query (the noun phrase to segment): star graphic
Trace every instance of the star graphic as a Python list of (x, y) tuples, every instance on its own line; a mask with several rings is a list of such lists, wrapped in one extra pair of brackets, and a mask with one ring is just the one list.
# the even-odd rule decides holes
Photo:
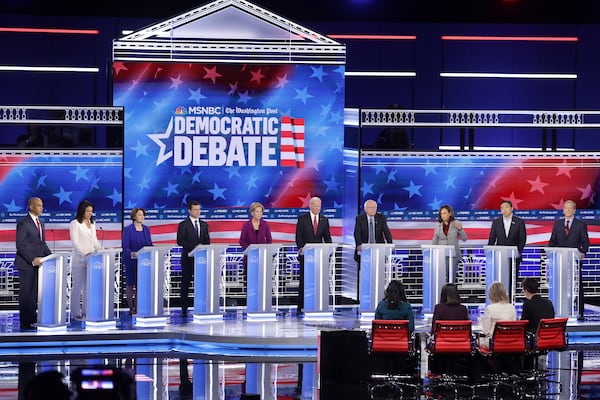
[(130, 200), (129, 200), (127, 204), (126, 209), (134, 209), (132, 208), (136, 207), (136, 203)]
[(143, 177), (141, 182), (137, 185), (139, 189), (140, 192), (145, 189), (150, 189), (149, 185), (147, 184), (150, 182), (150, 178), (144, 177)]
[(305, 88), (301, 90), (295, 89), (297, 95), (293, 98), (301, 100), (305, 105), (308, 99), (314, 97), (308, 93), (308, 89), (306, 86)]
[(153, 101), (154, 106), (154, 110), (155, 112), (159, 112), (166, 108), (168, 104), (168, 100), (165, 98), (164, 98), (160, 101)]
[(382, 198), (384, 194), (383, 192), (381, 193), (380, 193), (376, 201), (377, 204), (383, 204), (382, 202)]
[(385, 166), (380, 164), (376, 165), (377, 166), (371, 167), (375, 169), (375, 174), (377, 175), (381, 172), (385, 174), (387, 172)]
[(433, 201), (428, 205), (430, 206), (432, 210), (439, 210), (441, 204), (441, 200), (438, 200), (435, 195)]
[(190, 91), (190, 97), (189, 95), (188, 100), (192, 100), (196, 102), (196, 104), (199, 104), (201, 99), (203, 99), (207, 98), (206, 96), (202, 95), (200, 86), (197, 90), (188, 89), (189, 93)]
[(230, 180), (233, 176), (237, 176), (240, 177), (239, 171), (240, 167), (238, 166), (232, 166), (224, 169), (227, 171), (229, 176), (228, 177)]
[(298, 197), (298, 198), (301, 202), (301, 206), (298, 208), (305, 208), (309, 207), (309, 202), (312, 197), (311, 193), (309, 191), (308, 194), (304, 197)]
[(319, 171), (319, 164), (323, 162), (323, 160), (319, 160), (314, 158), (312, 158), (305, 161), (305, 167), (303, 168), (308, 169), (312, 168), (315, 169), (317, 171)]
[(76, 182), (77, 182), (81, 179), (83, 179), (87, 181), (89, 181), (89, 179), (86, 174), (90, 170), (81, 168), (82, 167), (78, 165), (76, 169), (74, 170), (68, 171), (72, 174), (75, 175)]
[(174, 184), (172, 184), (169, 180), (166, 186), (161, 189), (166, 192), (167, 197), (170, 197), (171, 194), (179, 194), (179, 192), (177, 190), (178, 183)]
[(73, 192), (71, 191), (68, 192), (64, 190), (62, 186), (60, 186), (60, 190), (59, 193), (54, 193), (53, 195), (59, 199), (59, 205), (60, 205), (64, 202), (72, 203), (70, 196)]
[(252, 97), (248, 95), (248, 90), (247, 90), (243, 93), (239, 92), (238, 94), (240, 98), (239, 98), (237, 102), (239, 103), (241, 102), (245, 104), (247, 104), (248, 101), (252, 99)]
[(115, 73), (115, 74), (117, 77), (122, 70), (126, 71), (129, 69), (125, 66), (124, 62), (113, 62), (113, 69)]
[(514, 192), (511, 192), (511, 194), (509, 197), (505, 197), (503, 198), (512, 202), (514, 209), (518, 209), (518, 204), (522, 202), (523, 202), (523, 200), (517, 199), (514, 194)]
[(558, 210), (562, 210), (564, 207), (564, 199), (561, 198), (560, 202), (558, 204), (550, 203), (550, 204), (554, 209)]
[(326, 137), (326, 131), (330, 128), (327, 126), (321, 126), (317, 128), (314, 133), (315, 137), (320, 136)]
[(336, 182), (335, 177), (333, 174), (331, 178), (329, 181), (324, 181), (327, 187), (325, 192), (332, 191), (336, 192), (339, 185), (339, 184), (340, 183)]
[(95, 189), (99, 189), (99, 185), (100, 178), (98, 177), (94, 177), (91, 182), (89, 190), (90, 192)]
[(182, 167), (180, 170), (180, 176), (183, 176), (185, 174), (191, 174), (191, 170), (189, 166), (185, 166), (187, 167)]
[(342, 65), (339, 66), (332, 71), (339, 74), (342, 76), (345, 76), (345, 67)]
[(261, 80), (267, 75), (262, 74), (261, 68), (260, 68), (256, 71), (250, 71), (250, 74), (252, 75), (252, 79), (251, 77), (250, 82), (255, 82), (259, 85), (261, 84)]
[(332, 103), (328, 103), (327, 105), (320, 105), (321, 109), (321, 111), (319, 115), (322, 117), (326, 117), (331, 111), (332, 107)]
[(535, 180), (528, 180), (528, 181), (531, 186), (530, 193), (532, 192), (539, 191), (542, 195), (546, 194), (544, 192), (544, 187), (550, 185), (547, 183), (545, 183), (540, 180), (540, 176), (538, 175)]
[(176, 78), (170, 77), (171, 82), (172, 82), (170, 86), (169, 85), (169, 89), (173, 89), (177, 90), (179, 86), (184, 82), (180, 79), (181, 75), (179, 74)]
[(588, 185), (584, 188), (578, 188), (576, 189), (583, 193), (582, 194), (580, 198), (580, 200), (586, 199), (587, 198), (591, 198), (591, 197), (593, 194), (592, 188), (590, 184), (586, 184)]
[(154, 134), (148, 134), (147, 136), (154, 142), (159, 146), (159, 154), (156, 161), (156, 166), (160, 165), (165, 161), (172, 157), (173, 153), (172, 151), (166, 152), (166, 145), (162, 141), (162, 139), (167, 139), (170, 137), (173, 127), (173, 118), (171, 118), (168, 125), (167, 129), (164, 133)]
[(137, 146), (131, 147), (129, 148), (135, 152), (136, 159), (137, 158), (141, 155), (149, 156), (148, 155), (147, 151), (148, 145), (142, 145), (142, 144), (138, 138), (136, 145)]
[(40, 175), (40, 177), (38, 177), (36, 189), (40, 187), (41, 186), (46, 186), (45, 180), (47, 177), (47, 175)]
[(124, 168), (124, 177), (131, 179), (132, 178), (130, 174), (133, 169), (133, 168), (129, 167), (131, 168)]
[(247, 183), (246, 183), (248, 186), (248, 190), (249, 190), (253, 188), (257, 188), (256, 182), (257, 178), (256, 176), (251, 176)]
[(113, 189), (113, 193), (109, 196), (105, 196), (108, 198), (112, 200), (112, 206), (114, 207), (116, 204), (121, 203), (122, 199), (122, 194), (118, 192), (114, 187)]
[(444, 182), (445, 186), (445, 190), (448, 190), (450, 187), (455, 188), (456, 188), (454, 182), (456, 178), (449, 175), (446, 181)]
[(567, 161), (565, 158), (558, 168), (558, 170), (556, 176), (562, 175), (566, 175), (569, 178), (571, 178), (570, 171), (576, 168), (574, 167), (568, 167), (567, 165)]
[(334, 150), (335, 149), (340, 151), (341, 152), (342, 152), (342, 148), (344, 143), (343, 140), (344, 139), (337, 136), (335, 136), (330, 140), (329, 145), (330, 150)]
[(197, 170), (193, 176), (192, 179), (192, 183), (200, 183), (200, 179), (199, 178), (201, 174), (201, 171)]
[(344, 87), (343, 83), (341, 82), (336, 82), (336, 89), (334, 91), (335, 94), (340, 94), (342, 91)]
[(425, 176), (427, 176), (431, 173), (432, 174), (437, 175), (437, 173), (435, 169), (436, 167), (432, 165), (428, 160), (427, 162), (423, 167), (425, 170)]
[(337, 124), (341, 122), (339, 121), (343, 121), (343, 116), (341, 111), (336, 111), (338, 112), (332, 112), (331, 115), (330, 121), (335, 123)]
[(372, 190), (373, 184), (369, 184), (365, 181), (360, 189), (363, 197), (367, 195), (368, 194), (374, 194), (374, 192)]
[(401, 207), (396, 203), (394, 203), (394, 211), (402, 211), (407, 209), (407, 207)]
[(289, 81), (287, 79), (287, 74), (283, 74), (285, 75), (282, 77), (277, 76), (276, 78), (278, 81), (278, 82), (275, 88), (279, 88), (283, 89)]
[(388, 175), (387, 179), (387, 183), (389, 183), (391, 181), (396, 181), (396, 175), (397, 171), (398, 170), (394, 169), (393, 170), (392, 169)]
[(214, 183), (213, 189), (206, 190), (209, 192), (213, 194), (213, 201), (214, 201), (219, 198), (226, 200), (225, 196), (224, 195), (224, 191), (228, 189), (226, 188), (218, 188), (220, 187), (216, 184), (218, 183)]
[(7, 211), (10, 212), (17, 212), (24, 208), (21, 206), (17, 206), (15, 203), (14, 197), (10, 203), (3, 203), (4, 207), (6, 207)]
[(187, 206), (189, 193), (186, 192), (182, 198), (181, 202), (180, 203), (181, 206)]
[(411, 179), (410, 182), (409, 186), (405, 187), (403, 187), (403, 189), (409, 192), (409, 198), (412, 198), (414, 194), (415, 195), (421, 196), (420, 190), (423, 185), (415, 185)]
[(233, 95), (237, 92), (238, 88), (238, 84), (237, 80), (234, 84), (228, 83), (230, 90), (228, 91), (228, 95), (232, 96)]
[(205, 67), (204, 68), (204, 69), (206, 73), (203, 77), (203, 79), (210, 79), (214, 85), (216, 83), (216, 79), (223, 76), (217, 72), (217, 68), (216, 66), (210, 69)]
[(310, 68), (314, 71), (313, 72), (310, 76), (310, 78), (316, 77), (322, 84), (323, 78), (323, 77), (329, 75), (323, 70), (323, 66), (320, 66), (316, 68), (311, 66)]

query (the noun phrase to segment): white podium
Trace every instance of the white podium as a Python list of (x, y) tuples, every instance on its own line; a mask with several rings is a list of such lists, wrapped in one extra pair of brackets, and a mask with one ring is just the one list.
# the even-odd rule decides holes
[(428, 315), (433, 314), (434, 308), (438, 302), (442, 286), (447, 283), (453, 282), (455, 274), (453, 259), (455, 255), (455, 247), (452, 245), (441, 245), (423, 244), (421, 246), (423, 257), (423, 314)]
[(194, 257), (194, 302), (193, 323), (199, 323), (207, 321), (223, 320), (223, 314), (219, 308), (220, 288), (221, 266), (221, 256), (228, 246), (227, 244), (212, 244), (208, 245), (198, 245), (193, 251), (189, 253), (189, 257)]
[(164, 311), (164, 294), (165, 272), (164, 263), (165, 255), (172, 247), (168, 245), (161, 246), (146, 246), (137, 251), (137, 314), (135, 318), (135, 325), (143, 327), (155, 326), (165, 326), (168, 321), (168, 317)]
[(329, 261), (338, 244), (334, 243), (307, 243), (304, 247), (303, 253), (304, 255), (304, 319), (333, 319), (333, 312), (329, 308), (329, 297), (330, 293), (329, 286), (329, 273), (330, 275)]
[(67, 258), (69, 254), (56, 253), (45, 257), (43, 262), (38, 271), (38, 306), (37, 325), (38, 331), (66, 331), (66, 299), (67, 277)]
[(272, 282), (273, 272), (273, 257), (281, 246), (280, 244), (251, 244), (245, 251), (247, 262), (247, 317), (248, 321), (257, 320), (276, 320), (276, 314), (273, 310), (272, 305), (272, 298), (273, 286)]
[(85, 301), (87, 313), (85, 325), (85, 330), (105, 329), (116, 328), (116, 320), (114, 311), (115, 289), (115, 252), (120, 249), (102, 249), (91, 254), (86, 257), (87, 276)]
[(359, 286), (360, 288), (359, 309), (361, 320), (370, 321), (374, 318), (375, 310), (379, 301), (383, 298), (386, 280), (385, 272), (386, 258), (390, 257), (394, 247), (394, 243), (388, 243), (373, 244), (365, 243), (361, 245), (360, 264), (360, 279)]
[[(519, 255), (517, 246), (499, 246), (485, 245), (484, 249), (486, 256), (486, 289), (494, 282), (499, 281), (503, 283), (507, 291), (510, 302), (514, 304), (516, 295), (517, 277), (516, 276), (517, 272), (516, 259)], [(486, 294), (486, 304), (489, 304), (489, 299)]]
[(547, 276), (549, 291), (549, 300), (553, 303), (556, 317), (567, 317), (573, 319), (577, 317), (579, 313), (577, 300), (579, 287), (578, 282), (577, 283), (580, 255), (578, 248), (552, 247), (543, 248), (546, 253), (548, 261), (547, 268)]

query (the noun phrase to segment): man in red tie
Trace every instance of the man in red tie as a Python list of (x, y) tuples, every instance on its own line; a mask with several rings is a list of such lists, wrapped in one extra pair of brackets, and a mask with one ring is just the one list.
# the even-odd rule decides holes
[(299, 216), (297, 223), (295, 239), (298, 250), (298, 258), (300, 271), (298, 293), (297, 313), (301, 313), (304, 306), (304, 262), (303, 249), (306, 243), (331, 243), (332, 241), (327, 217), (320, 214), (322, 204), (321, 199), (317, 197), (312, 197), (309, 202), (310, 212)]
[[(550, 247), (562, 247), (577, 248), (580, 253), (580, 259), (583, 259), (589, 248), (590, 243), (587, 230), (587, 225), (582, 221), (574, 217), (576, 209), (576, 203), (572, 200), (568, 200), (564, 202), (563, 210), (564, 218), (555, 222), (548, 245)], [(578, 271), (579, 290), (578, 307), (579, 313), (578, 320), (584, 320), (584, 301), (583, 282), (582, 265), (580, 260)]]
[(34, 325), (37, 321), (38, 283), (38, 271), (42, 262), (42, 258), (51, 254), (51, 252), (45, 241), (45, 233), (44, 224), (39, 218), (43, 211), (43, 203), (41, 199), (37, 197), (31, 197), (28, 202), (28, 214), (19, 221), (16, 228), (16, 253), (14, 265), (18, 268), (19, 278), (19, 309), (20, 327), (23, 331), (36, 329)]

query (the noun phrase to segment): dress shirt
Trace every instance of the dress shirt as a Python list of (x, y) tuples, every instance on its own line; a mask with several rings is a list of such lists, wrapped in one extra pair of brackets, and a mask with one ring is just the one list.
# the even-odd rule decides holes
[(503, 224), (506, 237), (508, 237), (511, 225), (512, 219), (512, 213), (511, 216), (508, 218), (503, 218)]

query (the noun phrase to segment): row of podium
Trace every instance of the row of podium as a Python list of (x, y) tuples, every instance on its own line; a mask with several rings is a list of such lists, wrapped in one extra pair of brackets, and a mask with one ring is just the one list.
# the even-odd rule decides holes
[[(165, 278), (165, 256), (172, 246), (148, 246), (138, 251), (137, 316), (135, 322), (138, 326), (163, 326), (168, 322), (164, 304)], [(86, 329), (109, 329), (116, 326), (114, 307), (115, 301), (115, 253), (120, 249), (104, 249), (87, 256), (86, 306), (87, 312)], [(195, 289), (193, 322), (223, 320), (223, 314), (220, 309), (221, 258), (228, 244), (200, 245), (190, 253), (194, 258)], [(250, 245), (245, 253), (247, 258), (247, 320), (274, 320), (272, 281), (274, 258), (283, 244)], [(332, 318), (329, 281), (331, 257), (338, 245), (334, 243), (307, 244), (304, 249), (304, 313), (306, 319)], [(40, 269), (38, 330), (66, 329), (67, 253), (58, 253), (47, 257)], [(547, 274), (549, 297), (554, 305), (557, 316), (576, 317), (578, 313), (576, 300), (578, 287), (576, 282), (579, 265), (579, 251), (572, 248), (544, 248), (548, 257)], [(371, 320), (378, 302), (383, 298), (386, 283), (390, 280), (385, 267), (391, 256), (394, 244), (362, 244), (359, 310), (362, 319)], [(454, 279), (453, 262), (455, 247), (440, 245), (422, 245), (423, 257), (423, 314), (430, 314), (439, 300), (441, 287)], [(494, 281), (502, 281), (509, 291), (511, 301), (515, 299), (516, 268), (511, 268), (519, 254), (515, 246), (485, 246), (486, 260), (486, 287)]]

